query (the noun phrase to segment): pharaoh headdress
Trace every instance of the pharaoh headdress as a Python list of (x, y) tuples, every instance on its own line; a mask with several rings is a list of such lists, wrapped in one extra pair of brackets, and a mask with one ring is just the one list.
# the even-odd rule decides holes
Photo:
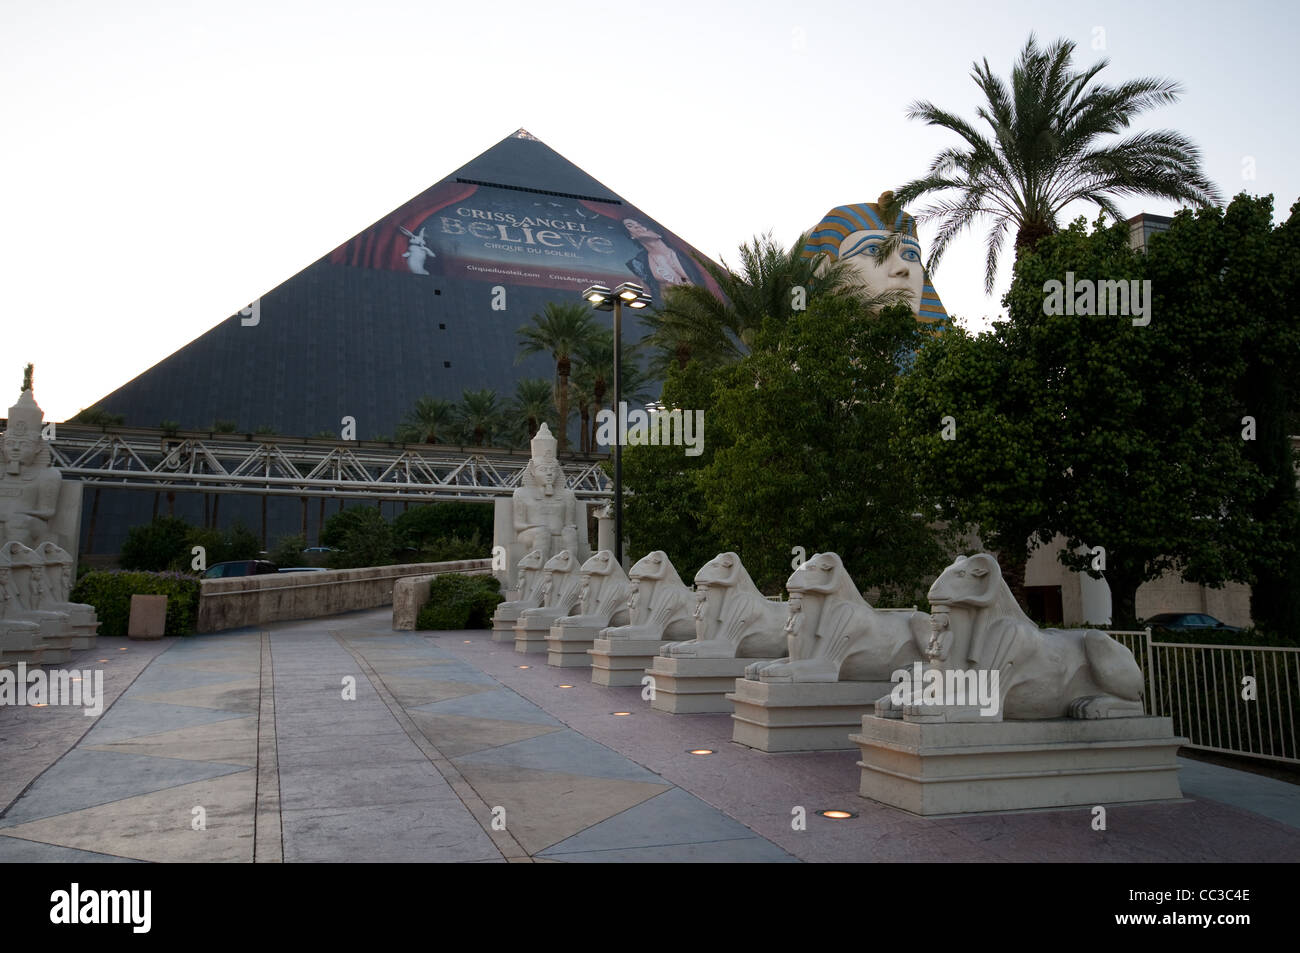
[[(853, 233), (861, 231), (880, 231), (901, 233), (905, 237), (917, 242), (918, 236), (915, 220), (896, 203), (892, 192), (884, 192), (876, 203), (862, 203), (837, 206), (824, 215), (812, 231), (802, 251), (803, 257), (810, 258), (818, 254), (825, 254), (834, 259), (839, 260), (842, 243)], [(949, 317), (926, 272), (923, 283), (922, 298), (918, 310), (918, 320), (929, 325), (946, 326), (949, 322)]]

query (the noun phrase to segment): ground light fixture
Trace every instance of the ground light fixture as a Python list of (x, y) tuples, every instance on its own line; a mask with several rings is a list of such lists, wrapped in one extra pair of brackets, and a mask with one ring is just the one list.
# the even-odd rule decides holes
[(517, 668), (522, 670), (525, 669), (529, 669), (532, 667), (529, 665), (518, 665)]
[(632, 713), (629, 711), (616, 711), (611, 713), (612, 715), (617, 716), (627, 716)]
[(573, 684), (560, 684), (556, 686), (563, 689), (573, 688)]
[(698, 748), (694, 749), (687, 749), (687, 753), (698, 756), (706, 756), (715, 753), (714, 749), (702, 748)]
[(597, 311), (613, 311), (614, 362), (613, 375), (613, 406), (615, 415), (614, 468), (614, 485), (615, 559), (619, 565), (623, 565), (622, 492), (621, 459), (622, 455), (622, 436), (619, 432), (618, 420), (621, 404), (621, 312), (623, 305), (638, 310), (648, 306), (652, 301), (651, 297), (642, 286), (634, 282), (623, 282), (612, 290), (604, 285), (596, 284), (589, 286), (581, 295)]
[(853, 812), (841, 809), (822, 809), (815, 812), (818, 815), (832, 819), (851, 819), (859, 816), (857, 812)]

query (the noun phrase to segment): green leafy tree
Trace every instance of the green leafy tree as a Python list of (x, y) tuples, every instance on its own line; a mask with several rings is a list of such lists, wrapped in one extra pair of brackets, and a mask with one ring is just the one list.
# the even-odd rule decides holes
[(542, 315), (531, 316), (532, 324), (519, 328), (520, 347), (519, 360), (531, 354), (547, 353), (556, 361), (556, 402), (560, 420), (566, 424), (560, 427), (557, 437), (559, 453), (567, 449), (567, 423), (569, 415), (569, 379), (573, 356), (584, 341), (592, 334), (594, 325), (588, 305), (580, 303), (568, 304), (548, 303)]
[(284, 536), (277, 542), (268, 555), (268, 559), (280, 568), (300, 567), (306, 564), (306, 557), (302, 551), (307, 548), (307, 538), (300, 534)]
[(392, 528), (376, 508), (364, 505), (342, 510), (328, 518), (320, 534), (321, 544), (335, 549), (328, 557), (329, 568), (356, 568), (389, 565), (394, 562), (395, 539)]
[[(1297, 277), (1300, 273), (1300, 202), (1291, 208), (1288, 220), (1274, 228), (1272, 199), (1238, 195), (1226, 210), (1211, 209), (1179, 214), (1168, 233), (1155, 237), (1146, 258), (1159, 309), (1152, 323), (1168, 313), (1197, 316), (1197, 321), (1179, 332), (1189, 348), (1197, 348), (1200, 366), (1193, 369), (1198, 386), (1225, 396), (1214, 417), (1216, 439), (1241, 450), (1259, 484), (1257, 493), (1234, 493), (1229, 505), (1251, 531), (1241, 533), (1237, 545), (1244, 553), (1252, 588), (1251, 613), (1256, 626), (1277, 638), (1300, 634), (1300, 502), (1297, 498), (1295, 454), (1292, 447), (1300, 401), (1300, 324), (1296, 319)], [(1208, 581), (1231, 577), (1227, 567), (1211, 564), (1197, 574)]]
[(1002, 335), (990, 333), (974, 337), (955, 325), (942, 334), (926, 341), (907, 373), (900, 380), (896, 397), (901, 426), (892, 439), (897, 456), (915, 473), (927, 504), (954, 532), (968, 534), (978, 531), (982, 543), (998, 555), (1003, 577), (1022, 606), (1028, 541), (1047, 543), (1052, 502), (1048, 497), (1048, 461), (1039, 451), (1039, 436), (1058, 427), (1049, 407), (1035, 400), (1028, 368), (1010, 361)]
[[(1285, 579), (1294, 544), (1295, 481), (1285, 437), (1285, 407), (1296, 399), (1289, 383), (1276, 390), (1279, 381), (1294, 378), (1296, 343), (1275, 319), (1287, 306), (1287, 270), (1270, 240), (1268, 205), (1241, 198), (1225, 216), (1218, 210), (1179, 214), (1170, 232), (1154, 240), (1147, 256), (1130, 250), (1125, 224), (1088, 231), (1081, 220), (1020, 258), (1007, 302), (1010, 319), (976, 340), (954, 333), (927, 344), (899, 390), (905, 421), (899, 456), (911, 461), (945, 516), (980, 529), (1014, 552), (1016, 539), (1066, 537), (1063, 564), (1099, 576), (1101, 546), (1116, 625), (1135, 624), (1137, 587), (1170, 571), (1207, 585), (1258, 580), (1263, 570)], [(1052, 299), (1067, 279), (1081, 291), (1150, 281), (1149, 324), (1133, 325), (1133, 315), (1062, 314)], [(1253, 404), (1276, 414), (1268, 446), (1242, 439), (1242, 417)], [(956, 439), (942, 439), (941, 416), (954, 417)]]
[(243, 524), (237, 522), (227, 529), (193, 527), (187, 533), (183, 550), (172, 562), (170, 568), (181, 571), (190, 571), (193, 564), (193, 547), (200, 546), (204, 548), (206, 565), (210, 567), (221, 562), (258, 558), (261, 551), (261, 539)]
[(1044, 314), (1046, 282), (1066, 280), (1121, 281), (1145, 280), (1149, 261), (1129, 247), (1126, 223), (1086, 233), (1082, 219), (1073, 228), (1040, 243), (1037, 252), (1020, 260), (1008, 299), (1007, 343), (1013, 359), (1039, 387), (1032, 398), (1060, 422), (1040, 432), (1040, 452), (1048, 462), (1048, 496), (1055, 504), (1050, 526), (1069, 540), (1061, 561), (1075, 569), (1091, 568), (1090, 559), (1075, 549), (1103, 546), (1116, 623), (1134, 625), (1137, 587), (1169, 570), (1211, 585), (1247, 579), (1246, 553), (1260, 534), (1241, 502), (1260, 493), (1259, 474), (1245, 456), (1239, 423), (1232, 419), (1236, 381), (1245, 362), (1230, 355), (1240, 339), (1239, 321), (1196, 303), (1165, 282), (1152, 283), (1151, 324), (1136, 327), (1130, 314), (1110, 317)]
[(918, 600), (930, 578), (942, 567), (945, 553), (918, 498), (911, 472), (900, 464), (888, 445), (900, 422), (892, 399), (902, 357), (918, 345), (920, 332), (912, 309), (899, 304), (878, 313), (865, 310), (850, 297), (826, 297), (816, 300), (803, 315), (756, 338), (753, 352), (719, 376), (710, 426), (725, 442), (700, 477), (710, 525), (727, 547), (739, 553), (756, 584), (776, 592), (791, 572), (791, 549), (837, 552), (860, 589), (876, 589), (886, 601)]
[(494, 525), (494, 511), (492, 503), (479, 503), (447, 501), (415, 506), (397, 516), (392, 526), (398, 546), (421, 552), (439, 540), (453, 537), (468, 538), (477, 535), (485, 539), (491, 539)]
[(120, 552), (119, 563), (122, 569), (156, 572), (167, 570), (183, 562), (188, 571), (190, 552), (187, 540), (192, 527), (182, 519), (169, 516), (161, 516), (148, 524), (131, 528)]
[(1142, 78), (1111, 86), (1092, 82), (1109, 61), (1103, 59), (1080, 73), (1071, 67), (1075, 43), (1061, 39), (1043, 51), (1032, 33), (1012, 70), (1009, 84), (993, 74), (987, 60), (973, 65), (973, 76), (985, 99), (976, 115), (990, 127), (988, 136), (971, 123), (924, 100), (912, 104), (907, 116), (956, 132), (964, 144), (943, 149), (932, 161), (927, 174), (897, 189), (896, 200), (901, 206), (930, 193), (950, 193), (916, 216), (919, 221), (938, 219), (939, 226), (926, 267), (932, 274), (952, 239), (980, 219), (992, 222), (986, 241), (986, 291), (992, 292), (1006, 231), (1014, 228), (1017, 256), (1058, 229), (1058, 218), (1069, 204), (1079, 201), (1093, 203), (1115, 220), (1124, 220), (1115, 200), (1124, 195), (1140, 195), (1204, 205), (1221, 203), (1220, 195), (1202, 171), (1199, 149), (1185, 135), (1167, 130), (1148, 131), (1112, 139), (1150, 108), (1178, 101), (1180, 86), (1164, 79)]
[[(624, 525), (629, 557), (634, 561), (652, 550), (664, 550), (688, 585), (697, 570), (726, 547), (705, 521), (706, 501), (698, 479), (727, 437), (709, 429), (700, 456), (686, 456), (682, 447), (640, 445), (623, 447)], [(683, 368), (670, 366), (660, 401), (668, 408), (702, 410), (707, 425), (713, 418), (713, 372), (694, 359)], [(612, 474), (612, 461), (603, 465), (607, 474)]]

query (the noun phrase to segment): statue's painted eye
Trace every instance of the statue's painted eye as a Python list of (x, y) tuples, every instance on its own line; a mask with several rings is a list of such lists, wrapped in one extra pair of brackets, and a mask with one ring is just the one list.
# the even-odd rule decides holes
[(903, 260), (919, 263), (921, 259), (919, 254), (915, 249), (909, 248), (905, 248), (902, 254)]

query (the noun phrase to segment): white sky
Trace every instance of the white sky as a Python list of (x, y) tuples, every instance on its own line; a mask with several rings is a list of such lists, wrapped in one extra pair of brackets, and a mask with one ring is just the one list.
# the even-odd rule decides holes
[[(143, 0), (0, 0), (0, 259), (3, 263), (0, 400), (16, 397), (24, 362), (36, 363), (36, 395), (50, 419), (63, 420), (151, 366), (521, 126), (707, 254), (734, 259), (739, 243), (769, 228), (786, 245), (835, 204), (867, 201), (923, 172), (932, 156), (956, 137), (905, 119), (907, 104), (924, 98), (973, 120), (979, 94), (969, 75), (973, 60), (984, 58), (1004, 77), (1029, 33), (1077, 42), (1076, 67), (1109, 57), (1102, 83), (1156, 74), (1182, 83), (1182, 102), (1141, 116), (1139, 128), (1176, 128), (1201, 145), (1207, 171), (1225, 196), (1274, 193), (1277, 219), (1300, 197), (1300, 135), (1296, 124), (1298, 5), (1291, 2), (1014, 3), (808, 4), (660, 0), (442, 3), (411, 0), (154, 2)], [(983, 295), (983, 229), (954, 243), (933, 281), (949, 311), (975, 327), (997, 314), (1011, 274), (1010, 240), (994, 296)], [(1122, 200), (1125, 213), (1174, 211), (1172, 204)], [(1254, 159), (1255, 179), (1243, 177), (1245, 157)]]

